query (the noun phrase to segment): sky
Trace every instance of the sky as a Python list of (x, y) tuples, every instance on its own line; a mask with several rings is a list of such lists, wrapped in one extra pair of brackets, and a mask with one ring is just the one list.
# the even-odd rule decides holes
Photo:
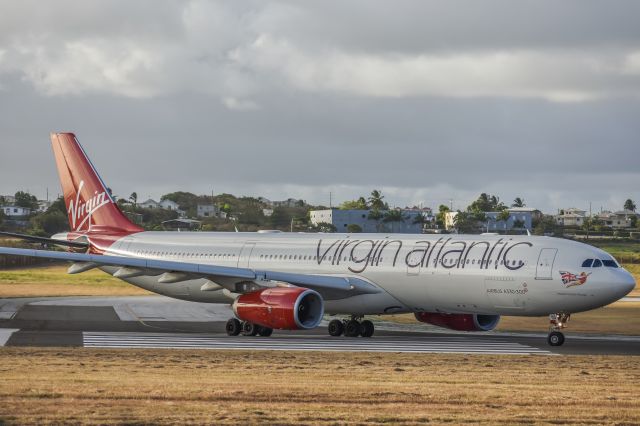
[(134, 190), (141, 200), (179, 190), (203, 194), (222, 192), (273, 199), (300, 198), (314, 204), (333, 205), (380, 189), (391, 206), (453, 204), (454, 209), (463, 209), (482, 192), (498, 195), (507, 205), (520, 196), (528, 205), (550, 214), (567, 207), (619, 210), (628, 197), (640, 202), (640, 1), (396, 1), (320, 1), (31, 1), (0, 1), (0, 195), (26, 189), (41, 198), (61, 193), (48, 135), (54, 131), (74, 131), (113, 193), (126, 199)]

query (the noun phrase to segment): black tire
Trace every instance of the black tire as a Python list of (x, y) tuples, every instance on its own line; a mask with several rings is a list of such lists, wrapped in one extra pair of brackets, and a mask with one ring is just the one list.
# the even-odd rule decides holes
[(258, 328), (258, 335), (264, 337), (268, 337), (272, 335), (273, 331), (273, 329), (271, 328), (260, 326)]
[(329, 335), (336, 337), (341, 336), (343, 333), (345, 328), (342, 321), (338, 319), (331, 320), (328, 326), (328, 331)]
[(558, 331), (554, 331), (548, 334), (548, 344), (551, 346), (562, 346), (565, 340), (564, 334)]
[(258, 333), (259, 329), (259, 326), (253, 323), (249, 322), (243, 322), (242, 327), (242, 335), (247, 336), (254, 336)]
[(344, 335), (348, 337), (358, 337), (361, 333), (361, 323), (355, 320), (351, 320), (347, 322), (345, 326)]
[(361, 336), (364, 337), (372, 337), (374, 333), (375, 330), (374, 325), (371, 321), (367, 320), (365, 320), (361, 322)]
[(227, 321), (226, 326), (226, 331), (229, 336), (236, 336), (240, 333), (242, 329), (242, 325), (240, 321), (235, 318), (232, 318)]

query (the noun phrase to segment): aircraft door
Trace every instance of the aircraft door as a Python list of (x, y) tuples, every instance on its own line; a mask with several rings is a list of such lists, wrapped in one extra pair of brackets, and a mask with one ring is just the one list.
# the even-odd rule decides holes
[(557, 253), (557, 249), (553, 248), (542, 248), (536, 266), (536, 280), (548, 280), (552, 279), (552, 270), (555, 258)]
[(237, 266), (240, 267), (250, 267), (250, 261), (252, 252), (256, 246), (256, 242), (248, 242), (244, 244), (238, 257), (238, 261)]

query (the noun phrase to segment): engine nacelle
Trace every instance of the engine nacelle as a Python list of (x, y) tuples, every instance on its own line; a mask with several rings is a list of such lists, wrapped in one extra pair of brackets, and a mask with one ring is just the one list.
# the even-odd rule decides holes
[(437, 313), (421, 312), (415, 314), (416, 320), (445, 328), (461, 331), (489, 331), (494, 329), (497, 325), (500, 319), (499, 315), (465, 314), (449, 314)]
[(316, 291), (299, 287), (274, 287), (243, 294), (234, 301), (232, 308), (236, 316), (241, 320), (246, 321), (270, 328), (291, 330), (302, 329), (312, 329), (319, 325), (324, 313), (324, 303), (322, 297)]

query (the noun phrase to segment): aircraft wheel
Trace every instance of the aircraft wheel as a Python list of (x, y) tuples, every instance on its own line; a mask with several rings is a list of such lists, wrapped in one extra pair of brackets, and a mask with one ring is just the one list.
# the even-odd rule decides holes
[(342, 335), (344, 331), (344, 326), (342, 321), (337, 319), (331, 320), (328, 326), (328, 333), (332, 336), (337, 337)]
[(273, 329), (271, 328), (259, 326), (257, 334), (260, 336), (265, 337), (269, 337), (273, 333)]
[(361, 323), (356, 320), (350, 320), (346, 322), (345, 328), (344, 335), (348, 337), (358, 337), (361, 333)]
[(249, 322), (244, 322), (242, 325), (242, 334), (245, 336), (254, 336), (258, 334), (259, 328), (259, 326), (253, 323)]
[(548, 334), (548, 344), (551, 346), (562, 346), (565, 340), (564, 334), (558, 331), (554, 331)]
[(240, 333), (242, 329), (242, 325), (240, 321), (236, 318), (232, 318), (227, 321), (226, 326), (226, 331), (229, 336), (236, 336)]
[(365, 320), (361, 322), (361, 336), (364, 337), (371, 337), (374, 333), (374, 325), (371, 321), (367, 320)]

